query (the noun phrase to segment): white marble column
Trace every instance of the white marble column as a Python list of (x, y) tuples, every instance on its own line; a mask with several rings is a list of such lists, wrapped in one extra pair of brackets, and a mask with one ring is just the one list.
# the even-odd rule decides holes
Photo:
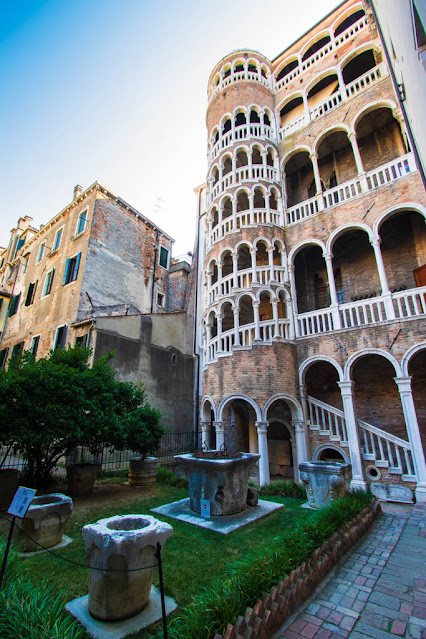
[(225, 443), (224, 434), (224, 429), (225, 431), (224, 425), (222, 421), (216, 421), (212, 423), (214, 427), (216, 432), (216, 450), (219, 450), (224, 447), (224, 441)]
[(343, 405), (349, 446), (349, 450), (352, 467), (352, 472), (351, 489), (361, 489), (366, 490), (367, 485), (364, 480), (361, 454), (359, 436), (353, 403), (353, 394), (352, 396), (353, 381), (349, 381), (337, 382), (340, 388), (343, 401)]
[(254, 317), (255, 331), (255, 336), (254, 341), (261, 341), (260, 328), (259, 321), (260, 323), (259, 314), (259, 302), (257, 301), (252, 301)]
[(220, 313), (218, 313), (217, 316), (217, 352), (220, 353), (222, 352), (222, 325), (223, 315)]
[(252, 275), (252, 284), (254, 284), (258, 282), (257, 278), (256, 263), (256, 249), (257, 248), (254, 247), (250, 248), (251, 259)]
[(248, 196), (249, 201), (250, 221), (250, 225), (255, 225), (254, 212), (254, 196), (251, 192)]
[(268, 448), (267, 435), (268, 422), (257, 422), (256, 420), (255, 425), (257, 429), (258, 441), (258, 448), (260, 456), (259, 462), (259, 478), (261, 486), (268, 484), (270, 481)]
[(203, 449), (209, 450), (210, 448), (210, 430), (211, 426), (210, 422), (206, 422), (204, 420), (201, 424), (202, 440), (201, 444)]
[(238, 287), (238, 279), (237, 275), (238, 271), (238, 255), (237, 251), (233, 251), (232, 253), (233, 269), (233, 288), (237, 289)]
[(305, 432), (302, 420), (292, 420), (292, 424), (294, 429), (296, 442), (297, 459), (292, 461), (296, 465), (297, 473), (297, 477), (296, 481), (300, 481), (299, 474), (299, 463), (303, 462), (308, 461), (307, 453)]
[(324, 199), (322, 191), (322, 186), (318, 164), (318, 155), (315, 153), (311, 153), (310, 156), (312, 163), (314, 175), (316, 188), (316, 199), (319, 211), (324, 209)]
[(402, 407), (407, 431), (408, 438), (411, 448), (412, 458), (415, 466), (414, 470), (417, 478), (417, 485), (415, 491), (417, 502), (426, 502), (426, 471), (425, 460), (415, 407), (411, 387), (411, 377), (394, 378), (400, 394)]
[(368, 188), (365, 169), (364, 169), (362, 160), (357, 142), (357, 136), (355, 132), (348, 133), (348, 138), (352, 147), (358, 175), (360, 181), (361, 187), (362, 192), (367, 192)]
[(233, 231), (237, 231), (237, 199), (238, 198), (235, 197), (231, 198), (232, 208), (232, 225)]
[(291, 295), (294, 313), (295, 321), (297, 317), (298, 312), (297, 301), (297, 295), (295, 279), (295, 268), (293, 264), (289, 264), (288, 267), (289, 279), (290, 283)]
[(380, 237), (371, 237), (370, 242), (373, 247), (382, 291), (381, 294), (384, 299), (386, 314), (387, 319), (395, 319), (395, 312), (391, 296), (391, 293), (389, 289), (380, 246), (381, 241)]
[(339, 312), (337, 295), (334, 276), (332, 260), (333, 256), (331, 253), (324, 253), (323, 256), (325, 260), (331, 301), (331, 309), (333, 320), (333, 325), (335, 330), (342, 328), (340, 314)]
[(272, 298), (271, 302), (272, 306), (273, 313), (274, 327), (274, 336), (273, 334), (274, 339), (276, 339), (281, 338), (279, 326), (278, 307), (278, 298)]
[(234, 346), (239, 346), (241, 345), (240, 341), (239, 326), (239, 317), (240, 307), (236, 306), (233, 308), (234, 320)]
[(270, 280), (269, 284), (275, 282), (274, 271), (274, 248), (273, 246), (269, 246), (268, 248), (267, 246), (268, 258), (268, 265), (270, 270), (270, 274), (269, 279)]

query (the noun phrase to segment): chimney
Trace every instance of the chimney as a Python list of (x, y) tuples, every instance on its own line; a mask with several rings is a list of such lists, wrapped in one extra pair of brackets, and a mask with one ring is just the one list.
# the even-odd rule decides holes
[(74, 188), (73, 197), (73, 201), (77, 199), (80, 195), (82, 192), (82, 188), (81, 186), (77, 184)]

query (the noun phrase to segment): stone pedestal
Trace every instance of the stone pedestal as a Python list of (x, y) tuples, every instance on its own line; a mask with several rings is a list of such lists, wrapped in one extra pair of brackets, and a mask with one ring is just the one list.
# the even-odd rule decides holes
[(85, 544), (87, 564), (95, 569), (90, 571), (89, 582), (89, 612), (96, 619), (103, 621), (117, 621), (129, 618), (137, 614), (147, 605), (157, 562), (156, 556), (157, 542), (163, 545), (173, 532), (172, 527), (148, 515), (132, 514), (107, 518), (83, 527), (82, 536)]
[(349, 491), (351, 476), (351, 464), (343, 464), (335, 462), (315, 461), (304, 462), (299, 464), (300, 478), (306, 485), (309, 504), (311, 507), (316, 509), (328, 506), (333, 500)]
[(53, 493), (34, 498), (24, 518), (20, 522), (20, 528), (36, 541), (33, 541), (17, 529), (16, 540), (24, 544), (24, 552), (32, 552), (40, 550), (39, 543), (46, 548), (50, 548), (60, 543), (65, 529), (66, 524), (71, 514), (73, 507), (73, 503), (71, 498), (65, 495), (58, 493)]
[(68, 494), (73, 497), (79, 497), (88, 496), (93, 493), (94, 484), (100, 470), (100, 464), (88, 462), (68, 465), (66, 468), (68, 484)]
[(129, 465), (128, 482), (130, 486), (139, 487), (154, 485), (156, 480), (158, 461), (156, 457), (149, 457), (145, 458), (139, 457), (131, 458)]
[(250, 471), (260, 457), (258, 454), (240, 453), (240, 457), (221, 459), (198, 458), (190, 454), (174, 456), (178, 464), (176, 470), (177, 474), (182, 472), (187, 476), (189, 483), (190, 509), (197, 513), (201, 513), (201, 499), (210, 502), (210, 516), (230, 515), (241, 512), (247, 508), (247, 491)]

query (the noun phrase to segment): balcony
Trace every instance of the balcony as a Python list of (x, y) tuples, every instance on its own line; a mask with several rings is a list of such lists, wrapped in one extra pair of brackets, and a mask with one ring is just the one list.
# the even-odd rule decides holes
[(231, 172), (227, 174), (212, 187), (209, 196), (209, 203), (212, 204), (217, 197), (224, 193), (228, 189), (240, 185), (245, 182), (263, 180), (269, 182), (273, 182), (278, 183), (278, 178), (277, 169), (271, 166), (259, 164), (255, 164), (251, 166), (246, 165), (236, 169), (235, 173)]
[(355, 198), (363, 194), (385, 185), (393, 182), (408, 175), (417, 170), (413, 153), (409, 153), (396, 159), (365, 174), (365, 178), (364, 182), (360, 177), (326, 191), (314, 197), (287, 209), (285, 213), (286, 222), (287, 226), (295, 224), (313, 216), (321, 209), (327, 209)]
[(222, 222), (214, 227), (208, 239), (208, 248), (211, 248), (215, 242), (232, 233), (244, 228), (254, 227), (258, 225), (271, 225), (282, 226), (282, 218), (281, 213), (277, 210), (254, 209), (242, 211), (237, 213), (234, 220), (233, 215), (222, 220)]
[(417, 319), (426, 315), (426, 286), (389, 294), (389, 297), (382, 296), (344, 304), (339, 304), (336, 309), (329, 307), (296, 315), (296, 337), (307, 337), (342, 329), (349, 329), (378, 324), (396, 319), (400, 320)]
[(347, 29), (329, 42), (325, 46), (308, 58), (294, 70), (279, 81), (275, 82), (274, 89), (275, 93), (276, 93), (291, 82), (307, 69), (316, 64), (332, 51), (337, 49), (344, 44), (351, 38), (357, 35), (359, 32), (367, 27), (367, 16), (362, 16), (358, 21), (353, 24)]
[(264, 77), (259, 68), (259, 71), (252, 71), (246, 70), (237, 72), (233, 71), (226, 77), (221, 77), (217, 85), (213, 88), (209, 97), (209, 102), (222, 90), (228, 86), (237, 82), (246, 81), (251, 81), (258, 82), (269, 89), (271, 89), (271, 77)]
[(381, 63), (341, 89), (337, 92), (320, 103), (307, 111), (301, 116), (290, 122), (280, 129), (279, 136), (281, 140), (304, 127), (314, 120), (317, 119), (330, 112), (351, 98), (357, 95), (388, 75), (387, 66), (383, 63)]
[(213, 146), (209, 157), (209, 161), (212, 162), (217, 158), (224, 149), (237, 142), (252, 139), (252, 138), (265, 139), (276, 142), (272, 127), (264, 124), (256, 123), (252, 123), (250, 124), (242, 125), (234, 128), (226, 133), (217, 140)]
[(271, 345), (274, 340), (278, 339), (282, 339), (286, 340), (291, 339), (289, 319), (280, 319), (276, 322), (272, 320), (259, 321), (259, 337), (256, 338), (256, 325), (253, 323), (240, 326), (237, 331), (233, 329), (223, 332), (209, 341), (205, 349), (205, 362), (209, 363), (216, 360), (220, 357), (232, 355), (235, 350), (242, 350), (251, 348), (254, 343), (267, 345)]
[(272, 282), (275, 284), (284, 284), (286, 275), (286, 267), (273, 265), (272, 267), (268, 265), (266, 266), (257, 266), (255, 270), (256, 281), (253, 280), (253, 268), (243, 269), (237, 272), (234, 278), (234, 273), (229, 274), (211, 286), (208, 291), (208, 306), (213, 305), (220, 297), (232, 295), (233, 289), (241, 290), (246, 289), (251, 289), (253, 285), (264, 286), (269, 286)]

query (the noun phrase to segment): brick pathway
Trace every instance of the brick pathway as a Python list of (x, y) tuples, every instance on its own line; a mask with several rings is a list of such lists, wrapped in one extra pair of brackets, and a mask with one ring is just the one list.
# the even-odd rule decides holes
[(376, 521), (366, 535), (350, 554), (346, 555), (311, 597), (283, 626), (272, 639), (371, 639), (387, 639), (398, 637), (414, 639), (426, 639), (426, 505), (410, 506), (384, 503), (382, 507), (383, 513)]

